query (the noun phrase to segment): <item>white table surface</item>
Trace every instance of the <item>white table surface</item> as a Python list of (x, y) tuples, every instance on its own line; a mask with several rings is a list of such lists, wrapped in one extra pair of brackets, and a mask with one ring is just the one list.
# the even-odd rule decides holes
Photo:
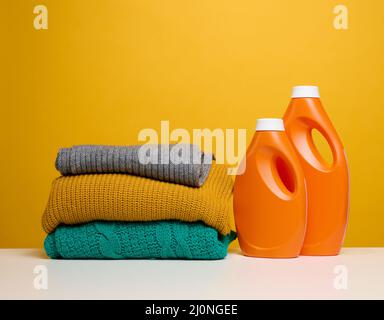
[[(242, 256), (240, 252), (235, 250), (231, 251), (225, 260), (216, 261), (144, 260), (125, 260), (121, 261), (103, 260), (49, 260), (40, 249), (0, 249), (0, 299), (384, 299), (384, 248), (345, 248), (339, 256), (331, 257), (301, 257), (294, 259), (261, 259)], [(34, 270), (42, 270), (40, 266), (47, 271), (47, 289), (36, 289), (33, 283), (36, 283)], [(342, 281), (340, 276), (342, 271)]]

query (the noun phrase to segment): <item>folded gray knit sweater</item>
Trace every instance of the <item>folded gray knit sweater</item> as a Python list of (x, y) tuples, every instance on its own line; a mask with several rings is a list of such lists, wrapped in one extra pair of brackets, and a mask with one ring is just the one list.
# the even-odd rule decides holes
[(209, 153), (202, 153), (198, 146), (189, 144), (151, 145), (122, 146), (84, 145), (75, 146), (68, 148), (61, 148), (57, 154), (56, 165), (57, 170), (63, 175), (91, 174), (96, 173), (125, 173), (190, 186), (198, 187), (203, 185), (210, 171), (213, 155)]

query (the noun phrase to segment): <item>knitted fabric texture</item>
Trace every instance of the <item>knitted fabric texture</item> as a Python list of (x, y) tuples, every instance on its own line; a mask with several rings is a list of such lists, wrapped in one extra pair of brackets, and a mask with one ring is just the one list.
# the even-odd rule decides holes
[(173, 221), (160, 221), (156, 222), (92, 222), (75, 226), (62, 225), (57, 228), (54, 233), (49, 234), (46, 238), (44, 245), (47, 255), (52, 258), (83, 259), (118, 259), (139, 258), (146, 259), (150, 258), (173, 259), (222, 259), (226, 256), (228, 246), (235, 237), (234, 232), (227, 236), (220, 235), (216, 230), (201, 223), (188, 223)]
[(70, 175), (96, 173), (125, 173), (191, 186), (201, 186), (205, 182), (210, 170), (212, 161), (212, 154), (208, 153), (202, 153), (197, 145), (181, 144), (173, 145), (111, 146), (84, 145), (67, 148), (63, 148), (59, 150), (56, 160), (56, 168), (63, 175)]
[(218, 165), (213, 162), (211, 171), (205, 184), (199, 188), (195, 188), (124, 174), (102, 174), (67, 176), (62, 176), (54, 180), (46, 209), (43, 215), (42, 222), (45, 232), (50, 233), (60, 224), (77, 224), (99, 220), (108, 221), (153, 221), (162, 220), (201, 221), (214, 228), (223, 234), (228, 234), (230, 230), (230, 219), (232, 215), (232, 197), (233, 181), (231, 176), (227, 175), (227, 167), (223, 165)]

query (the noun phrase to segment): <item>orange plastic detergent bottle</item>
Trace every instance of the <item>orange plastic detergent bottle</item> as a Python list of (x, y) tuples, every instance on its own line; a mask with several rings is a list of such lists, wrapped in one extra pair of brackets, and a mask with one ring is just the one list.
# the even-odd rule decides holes
[[(287, 134), (296, 151), (305, 175), (307, 187), (308, 206), (307, 229), (301, 255), (335, 255), (339, 254), (344, 238), (348, 219), (349, 203), (349, 174), (346, 156), (342, 143), (336, 132), (321, 103), (318, 88), (314, 86), (298, 86), (293, 88), (292, 98), (284, 117), (284, 121)], [(314, 144), (312, 133), (313, 128), (317, 130), (324, 136), (332, 151), (333, 161), (330, 165), (325, 161)]]
[(256, 132), (239, 169), (240, 173), (236, 177), (234, 188), (234, 208), (235, 220), (239, 243), (242, 251), (246, 256), (272, 258), (293, 258), (299, 255), (304, 239), (306, 224), (306, 191), (304, 175), (296, 154), (284, 130), (283, 119), (258, 119), (256, 126)]

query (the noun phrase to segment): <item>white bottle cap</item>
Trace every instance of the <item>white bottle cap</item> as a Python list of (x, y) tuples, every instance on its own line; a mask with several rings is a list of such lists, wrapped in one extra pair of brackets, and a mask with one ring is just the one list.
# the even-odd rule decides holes
[(261, 118), (257, 120), (256, 125), (256, 131), (283, 131), (285, 130), (284, 127), (283, 119), (277, 118)]
[(291, 98), (320, 98), (318, 86), (296, 86), (294, 88), (293, 86)]

